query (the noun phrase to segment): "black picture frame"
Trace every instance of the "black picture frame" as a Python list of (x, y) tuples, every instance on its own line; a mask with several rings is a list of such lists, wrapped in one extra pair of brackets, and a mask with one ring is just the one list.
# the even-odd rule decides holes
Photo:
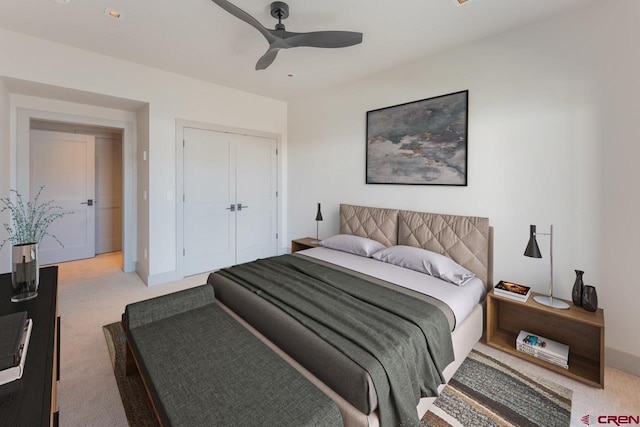
[(366, 118), (366, 184), (433, 185), (458, 186), (467, 186), (468, 130), (468, 90), (433, 97), (369, 111)]

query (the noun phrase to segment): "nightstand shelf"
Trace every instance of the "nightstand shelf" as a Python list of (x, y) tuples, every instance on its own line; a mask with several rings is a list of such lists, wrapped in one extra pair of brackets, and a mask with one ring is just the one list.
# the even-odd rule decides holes
[(311, 243), (317, 240), (309, 236), (304, 238), (297, 239), (291, 240), (291, 253), (294, 253), (298, 251), (313, 248), (321, 245), (317, 243)]
[[(547, 307), (533, 301), (534, 292), (526, 303), (500, 297), (491, 292), (487, 298), (487, 344), (518, 357), (595, 387), (604, 388), (604, 317), (602, 308), (593, 313), (571, 304), (569, 310), (560, 310)], [(522, 329), (543, 337), (569, 345), (569, 368), (565, 369), (537, 358), (516, 350), (515, 343), (518, 334)]]

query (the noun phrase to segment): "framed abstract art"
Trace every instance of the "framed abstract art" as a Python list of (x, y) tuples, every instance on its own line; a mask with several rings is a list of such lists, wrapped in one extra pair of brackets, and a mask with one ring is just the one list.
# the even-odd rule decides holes
[(366, 184), (448, 185), (453, 186), (467, 186), (468, 89), (467, 90), (375, 110), (367, 112)]

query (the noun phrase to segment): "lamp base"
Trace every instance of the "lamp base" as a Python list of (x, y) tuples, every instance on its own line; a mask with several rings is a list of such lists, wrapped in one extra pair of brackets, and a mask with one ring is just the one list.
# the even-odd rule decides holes
[(552, 298), (548, 296), (543, 296), (539, 295), (534, 297), (534, 300), (540, 304), (554, 308), (559, 309), (569, 309), (570, 307), (568, 304), (561, 300), (556, 298)]
[(319, 245), (321, 242), (321, 240), (315, 239), (313, 240), (311, 240), (310, 243), (312, 244)]

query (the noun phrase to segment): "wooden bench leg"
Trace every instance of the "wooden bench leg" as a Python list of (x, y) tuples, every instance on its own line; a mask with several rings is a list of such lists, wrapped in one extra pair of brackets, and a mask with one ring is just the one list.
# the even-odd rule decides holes
[(126, 346), (125, 365), (125, 371), (126, 377), (137, 373), (137, 365), (133, 353), (131, 349), (130, 344), (128, 337), (127, 336), (125, 348)]

